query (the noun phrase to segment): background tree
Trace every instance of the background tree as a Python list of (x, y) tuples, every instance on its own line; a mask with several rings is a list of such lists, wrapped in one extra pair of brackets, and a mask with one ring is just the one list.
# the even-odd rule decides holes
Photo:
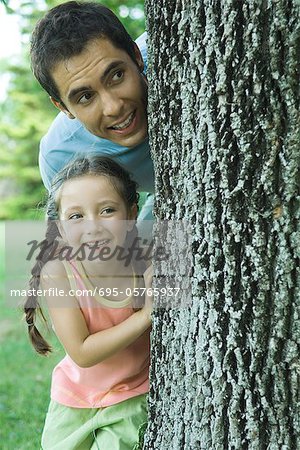
[[(40, 2), (21, 0), (17, 9), (11, 9), (9, 0), (5, 2), (7, 6), (6, 13), (18, 15), (21, 25), (23, 50), (21, 55), (13, 62), (0, 60), (1, 73), (9, 74), (10, 81), (6, 99), (0, 105), (1, 120), (0, 131), (0, 219), (36, 219), (44, 215), (37, 210), (37, 206), (42, 202), (46, 192), (41, 181), (38, 165), (38, 152), (40, 139), (46, 132), (57, 112), (50, 102), (47, 95), (33, 78), (30, 68), (29, 55), (29, 39), (35, 23), (47, 10), (56, 5), (65, 2), (56, 0), (47, 0)], [(135, 0), (103, 0), (102, 3), (113, 10), (119, 17), (133, 38), (136, 38), (145, 31), (143, 5), (143, 1)]]
[[(151, 143), (156, 172), (156, 212), (159, 219), (187, 220), (193, 229), (190, 249), (194, 263), (190, 280), (193, 299), (191, 306), (176, 309), (156, 311), (153, 324), (152, 383), (150, 398), (150, 424), (144, 449), (176, 450), (218, 449), (300, 449), (300, 321), (300, 275), (299, 271), (300, 217), (300, 136), (299, 95), (300, 65), (300, 23), (299, 6), (296, 2), (285, 0), (162, 1), (148, 0), (146, 6), (150, 48), (149, 69), (150, 91), (149, 106)], [(176, 245), (169, 264), (171, 270), (179, 264)], [(185, 279), (178, 275), (177, 286)]]

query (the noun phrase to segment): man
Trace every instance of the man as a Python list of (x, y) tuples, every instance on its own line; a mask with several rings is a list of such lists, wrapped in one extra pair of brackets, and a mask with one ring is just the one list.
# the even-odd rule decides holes
[[(41, 141), (39, 160), (40, 170), (44, 184), (48, 188), (54, 175), (71, 159), (77, 155), (88, 152), (98, 153), (112, 158), (124, 166), (138, 183), (141, 191), (154, 192), (154, 176), (147, 135), (147, 82), (144, 71), (147, 60), (146, 51), (145, 34), (135, 43), (115, 15), (107, 8), (97, 3), (83, 3), (71, 1), (60, 5), (50, 10), (37, 24), (33, 32), (31, 47), (31, 58), (33, 73), (41, 85), (48, 93), (53, 104), (61, 111)], [(146, 202), (143, 218), (151, 218), (152, 198)]]

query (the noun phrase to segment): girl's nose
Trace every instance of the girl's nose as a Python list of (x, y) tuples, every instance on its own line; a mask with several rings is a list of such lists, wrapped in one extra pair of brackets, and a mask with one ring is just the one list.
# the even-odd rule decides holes
[(100, 219), (87, 219), (85, 225), (85, 229), (87, 234), (95, 234), (100, 232), (104, 230), (104, 228)]

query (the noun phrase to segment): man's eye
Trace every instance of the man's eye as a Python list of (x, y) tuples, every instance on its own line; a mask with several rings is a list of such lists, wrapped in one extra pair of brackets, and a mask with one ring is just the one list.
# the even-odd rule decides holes
[(85, 93), (85, 94), (81, 96), (78, 100), (79, 105), (80, 104), (84, 104), (87, 103), (91, 100), (92, 96), (92, 94), (90, 93)]
[(122, 70), (118, 70), (117, 73), (116, 71), (112, 78), (112, 81), (118, 81), (122, 80), (123, 76), (124, 76), (124, 72)]

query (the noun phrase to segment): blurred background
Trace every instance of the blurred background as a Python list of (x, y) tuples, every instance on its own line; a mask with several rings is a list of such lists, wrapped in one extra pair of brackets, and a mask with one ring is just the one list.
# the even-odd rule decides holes
[[(0, 3), (0, 112), (1, 119), (0, 132), (0, 220), (15, 219), (36, 219), (38, 214), (37, 207), (45, 195), (38, 168), (38, 149), (40, 139), (47, 130), (57, 111), (50, 102), (46, 93), (40, 87), (31, 74), (29, 60), (29, 48), (30, 34), (36, 21), (43, 15), (44, 11), (58, 4), (64, 3), (63, 1), (47, 0), (28, 1), (24, 0), (7, 0), (6, 4)], [(145, 29), (143, 3), (136, 0), (103, 0), (101, 3), (110, 8), (117, 14), (133, 38), (137, 38)]]
[[(47, 358), (40, 357), (32, 350), (27, 337), (27, 330), (22, 319), (21, 303), (25, 299), (20, 299), (20, 308), (12, 307), (4, 294), (5, 272), (5, 228), (11, 220), (43, 220), (44, 214), (41, 208), (45, 198), (46, 192), (41, 181), (38, 166), (38, 156), (39, 142), (57, 113), (45, 93), (34, 79), (30, 71), (29, 54), (30, 35), (36, 21), (50, 8), (65, 1), (49, 0), (28, 1), (24, 0), (0, 0), (0, 189), (0, 323), (0, 365), (1, 369), (0, 388), (0, 450), (39, 450), (40, 438), (49, 401), (49, 392), (52, 368), (63, 355), (61, 347), (54, 336), (50, 334), (49, 338), (53, 345), (54, 353)], [(121, 20), (134, 39), (145, 31), (144, 1), (132, 0), (104, 0), (100, 2), (113, 10)]]

